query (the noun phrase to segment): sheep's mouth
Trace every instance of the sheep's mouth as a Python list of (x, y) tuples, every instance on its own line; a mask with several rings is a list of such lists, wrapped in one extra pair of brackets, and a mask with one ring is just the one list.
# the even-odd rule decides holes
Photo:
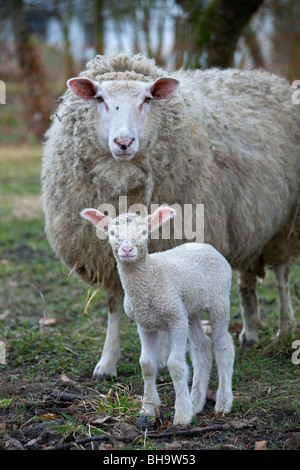
[(120, 258), (122, 261), (128, 262), (132, 261), (136, 259), (136, 255), (131, 255), (127, 254), (129, 255), (121, 255)]
[(121, 161), (127, 161), (131, 159), (134, 155), (134, 152), (127, 153), (123, 152), (121, 154), (121, 152), (119, 153), (114, 153), (113, 155), (116, 160)]

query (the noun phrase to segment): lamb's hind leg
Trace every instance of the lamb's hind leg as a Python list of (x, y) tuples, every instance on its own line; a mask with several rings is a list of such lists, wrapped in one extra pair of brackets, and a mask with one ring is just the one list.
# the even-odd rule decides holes
[(277, 282), (277, 288), (278, 286), (280, 308), (279, 313), (279, 328), (278, 333), (285, 329), (289, 326), (294, 327), (296, 323), (293, 312), (291, 301), (289, 281), (290, 279), (290, 264), (288, 263), (274, 268), (274, 270)]
[(212, 363), (211, 345), (211, 341), (209, 337), (205, 335), (202, 328), (200, 315), (190, 319), (189, 331), (190, 347), (190, 351), (193, 367), (193, 381), (191, 393), (191, 397), (195, 414), (200, 413), (205, 405), (206, 400), (206, 396)]
[(101, 358), (94, 369), (93, 376), (97, 378), (103, 378), (111, 375), (116, 377), (117, 373), (116, 367), (120, 356), (120, 319), (123, 309), (123, 292), (118, 292), (113, 294), (108, 295), (108, 323), (105, 341)]
[(228, 306), (218, 306), (209, 312), (211, 321), (213, 347), (218, 373), (218, 388), (216, 396), (215, 412), (224, 414), (229, 413), (231, 409), (233, 400), (232, 385), (232, 379), (234, 359), (234, 347), (232, 338), (228, 331), (229, 315), (229, 303)]
[(256, 291), (256, 275), (249, 271), (244, 271), (240, 270), (239, 273), (239, 291), (243, 321), (243, 329), (240, 335), (239, 339), (242, 346), (246, 345), (250, 345), (254, 343), (258, 342), (258, 336), (260, 325), (260, 320), (259, 316), (258, 303)]

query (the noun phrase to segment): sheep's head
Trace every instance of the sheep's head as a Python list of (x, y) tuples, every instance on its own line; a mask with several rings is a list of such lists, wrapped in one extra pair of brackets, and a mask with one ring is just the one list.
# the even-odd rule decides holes
[(150, 234), (159, 228), (163, 224), (175, 215), (175, 210), (168, 206), (162, 205), (150, 215), (144, 218), (139, 215), (130, 213), (125, 213), (120, 215), (115, 219), (110, 218), (99, 211), (95, 209), (85, 209), (81, 212), (81, 216), (91, 222), (101, 231), (106, 233), (116, 259), (123, 263), (131, 263), (145, 257), (147, 253), (147, 246)]
[(101, 143), (106, 142), (113, 156), (117, 160), (126, 161), (130, 160), (139, 149), (147, 146), (156, 137), (152, 135), (149, 119), (151, 109), (157, 100), (163, 100), (169, 98), (177, 88), (179, 84), (178, 80), (171, 78), (159, 78), (154, 82), (150, 83), (139, 81), (119, 81), (121, 80), (97, 82), (83, 77), (70, 78), (67, 83), (69, 88), (79, 97), (86, 100), (94, 100), (96, 104), (98, 114), (100, 118), (99, 133), (99, 139)]

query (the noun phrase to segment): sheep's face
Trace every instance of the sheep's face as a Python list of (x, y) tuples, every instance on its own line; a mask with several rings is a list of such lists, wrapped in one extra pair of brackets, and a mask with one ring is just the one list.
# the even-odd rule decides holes
[[(86, 78), (77, 77), (71, 79), (67, 82), (70, 89), (78, 96), (83, 99), (93, 99), (96, 103), (98, 115), (100, 118), (99, 133), (98, 137), (102, 146), (104, 141), (115, 159), (121, 161), (127, 161), (131, 159), (139, 149), (143, 149), (155, 142), (155, 136), (153, 132), (153, 125), (150, 116), (157, 113), (151, 111), (155, 105), (153, 101), (166, 99), (170, 97), (179, 85), (178, 81), (172, 78), (160, 78), (153, 83), (138, 81), (104, 81), (100, 83)], [(159, 119), (154, 117), (154, 123)]]
[(146, 221), (136, 214), (123, 214), (109, 224), (107, 230), (110, 244), (112, 248), (115, 257), (122, 263), (132, 263), (144, 257), (147, 253), (148, 233), (148, 225)]

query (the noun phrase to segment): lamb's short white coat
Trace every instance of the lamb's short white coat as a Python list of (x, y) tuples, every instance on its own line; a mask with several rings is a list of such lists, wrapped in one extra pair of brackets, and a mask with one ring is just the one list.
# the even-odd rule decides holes
[[(232, 272), (229, 264), (221, 254), (209, 244), (188, 243), (163, 252), (149, 254), (147, 248), (147, 228), (151, 226), (150, 232), (169, 219), (174, 213), (174, 209), (163, 205), (145, 220), (134, 214), (122, 214), (114, 220), (93, 209), (86, 209), (80, 214), (99, 228), (107, 231), (124, 291), (124, 308), (127, 315), (137, 323), (141, 344), (140, 362), (144, 383), (143, 412), (148, 415), (155, 415), (155, 407), (159, 405), (160, 401), (156, 386), (156, 376), (158, 367), (164, 359), (160, 356), (159, 343), (162, 332), (166, 332), (167, 345), (169, 349), (166, 359), (168, 368), (173, 381), (176, 395), (174, 424), (189, 424), (194, 414), (199, 413), (205, 404), (206, 394), (212, 361), (210, 346), (211, 339), (204, 334), (201, 324), (201, 316), (204, 311), (208, 313), (211, 322), (213, 347), (218, 370), (219, 382), (215, 410), (224, 414), (231, 410), (233, 398), (231, 381), (233, 372), (234, 348), (228, 329)], [(188, 368), (185, 358), (188, 338), (194, 371), (191, 395), (188, 389)], [(157, 215), (160, 211), (164, 214), (161, 222)]]

